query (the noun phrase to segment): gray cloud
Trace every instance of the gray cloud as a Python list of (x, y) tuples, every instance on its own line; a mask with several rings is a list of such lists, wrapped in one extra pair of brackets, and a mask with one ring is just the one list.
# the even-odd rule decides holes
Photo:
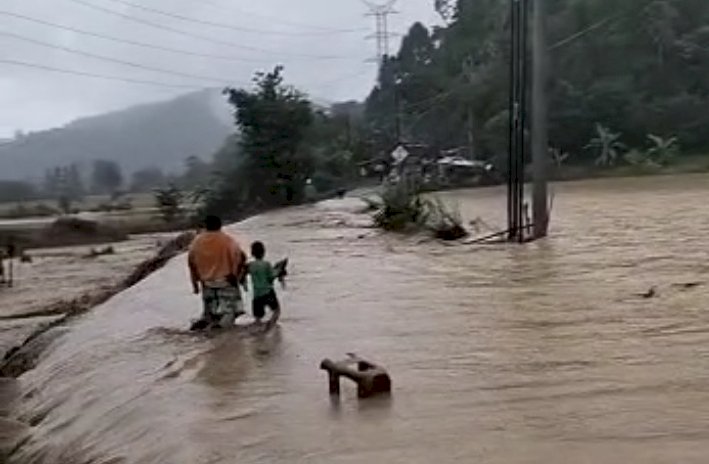
[[(373, 29), (373, 19), (364, 17), (367, 8), (359, 0), (253, 0), (249, 2), (232, 0), (124, 0), (137, 4), (208, 22), (223, 23), (258, 31), (278, 31), (283, 35), (242, 31), (197, 24), (141, 10), (109, 0), (80, 0), (123, 14), (211, 39), (219, 44), (138, 23), (67, 0), (4, 0), (0, 10), (104, 35), (199, 54), (227, 56), (245, 60), (243, 62), (184, 55), (105, 40), (47, 26), (0, 14), (0, 60), (19, 61), (80, 72), (196, 87), (218, 87), (224, 85), (248, 85), (254, 71), (282, 63), (286, 69), (286, 79), (310, 94), (315, 101), (335, 101), (366, 96), (374, 80), (375, 66), (364, 61), (375, 53), (374, 43), (364, 39)], [(169, 98), (189, 90), (185, 89), (110, 81), (0, 63), (0, 137), (10, 135), (15, 129), (36, 130), (61, 125), (75, 118), (121, 108), (138, 103)], [(411, 23), (418, 20), (429, 24), (437, 20), (431, 0), (399, 0), (397, 7), (400, 14), (391, 17), (392, 31), (403, 33)], [(78, 55), (19, 40), (11, 35), (19, 35), (33, 40), (166, 70), (208, 78), (191, 78), (137, 68)], [(333, 56), (339, 59), (312, 59), (313, 56)], [(339, 33), (334, 30), (358, 30), (350, 33)]]

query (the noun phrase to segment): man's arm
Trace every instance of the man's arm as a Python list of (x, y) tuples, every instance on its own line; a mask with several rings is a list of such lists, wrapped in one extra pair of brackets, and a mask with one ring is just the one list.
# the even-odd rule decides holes
[(190, 273), (190, 277), (194, 295), (195, 294), (199, 294), (200, 290), (199, 282), (200, 284), (199, 274), (196, 265), (195, 265), (192, 252), (188, 253), (188, 265)]
[(246, 280), (248, 272), (247, 261), (247, 256), (241, 248), (237, 241), (232, 238), (232, 257), (233, 267), (232, 272), (238, 283), (242, 285), (246, 290), (247, 284)]
[(242, 250), (240, 256), (241, 260), (240, 269), (237, 275), (239, 277), (239, 281), (245, 291), (248, 291), (249, 286), (247, 277), (249, 273), (249, 267), (247, 261), (247, 256)]

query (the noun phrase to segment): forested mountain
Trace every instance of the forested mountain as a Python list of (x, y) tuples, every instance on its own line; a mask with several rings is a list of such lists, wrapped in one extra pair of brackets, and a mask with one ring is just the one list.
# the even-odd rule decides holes
[[(554, 148), (570, 153), (575, 162), (590, 161), (595, 153), (586, 148), (592, 138), (598, 136), (598, 124), (619, 136), (619, 141), (629, 148), (645, 149), (650, 134), (668, 138), (675, 135), (684, 153), (709, 153), (709, 0), (547, 0), (551, 65), (550, 106), (550, 142)], [(397, 106), (401, 115), (403, 137), (413, 142), (425, 142), (444, 148), (472, 146), (478, 157), (499, 158), (507, 151), (509, 63), (509, 0), (436, 0), (436, 7), (446, 22), (446, 26), (430, 30), (420, 24), (413, 25), (404, 39), (398, 53), (385, 61), (376, 87), (367, 100), (367, 115), (373, 132), (381, 143), (395, 139), (395, 114)]]
[(180, 173), (184, 168), (185, 159), (191, 156), (198, 156), (208, 160), (234, 129), (224, 97), (219, 92), (205, 91), (183, 96), (170, 101), (143, 105), (116, 112), (75, 121), (62, 128), (28, 134), (0, 146), (0, 179), (41, 180), (46, 171), (55, 167), (76, 164), (84, 171), (89, 170), (95, 159), (115, 161), (126, 175), (144, 168), (158, 167), (165, 173)]

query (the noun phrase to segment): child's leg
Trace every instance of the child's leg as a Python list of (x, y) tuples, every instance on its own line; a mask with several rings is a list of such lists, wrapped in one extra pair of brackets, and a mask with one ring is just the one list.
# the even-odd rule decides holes
[(265, 312), (266, 302), (264, 297), (254, 298), (252, 305), (252, 310), (254, 318), (260, 321), (265, 316)]
[(270, 310), (276, 314), (280, 314), (280, 304), (276, 294), (275, 291), (271, 291), (266, 297), (266, 305)]

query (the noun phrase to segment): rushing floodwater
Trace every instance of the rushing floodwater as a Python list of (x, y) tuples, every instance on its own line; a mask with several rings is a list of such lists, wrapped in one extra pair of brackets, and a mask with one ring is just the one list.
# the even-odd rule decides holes
[[(531, 245), (452, 246), (382, 235), (357, 226), (363, 219), (346, 211), (352, 200), (268, 214), (233, 228), (242, 239), (265, 239), (273, 259), (290, 255), (292, 270), (288, 289), (282, 295), (285, 312), (280, 329), (261, 338), (227, 334), (206, 340), (179, 332), (199, 310), (199, 301), (189, 295), (184, 257), (79, 321), (45, 355), (38, 368), (22, 377), (19, 417), (34, 424), (32, 439), (11, 458), (15, 463), (188, 463), (545, 463), (704, 463), (709, 450), (709, 255), (708, 178), (702, 176), (574, 183), (557, 187), (552, 238)], [(353, 351), (389, 367), (395, 385), (391, 399), (358, 402), (352, 386), (344, 384), (341, 402), (330, 401), (324, 374), (317, 369), (321, 358), (340, 356)], [(477, 216), (502, 225), (504, 200), (499, 189), (449, 193), (469, 220)], [(637, 296), (655, 285), (658, 296), (649, 300)]]

